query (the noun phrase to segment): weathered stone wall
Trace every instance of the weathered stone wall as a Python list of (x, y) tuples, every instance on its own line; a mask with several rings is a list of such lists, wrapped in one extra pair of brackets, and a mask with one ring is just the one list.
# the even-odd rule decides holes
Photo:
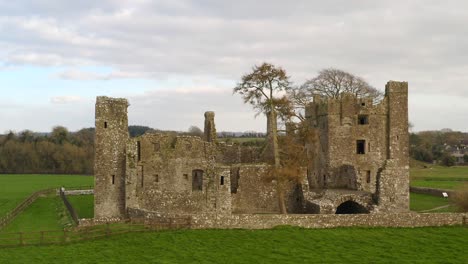
[(408, 122), (408, 84), (405, 82), (399, 82), (389, 81), (386, 86), (386, 94), (385, 98), (388, 108), (388, 131), (387, 135), (388, 139), (387, 158), (386, 162), (380, 173), (378, 173), (376, 197), (379, 211), (396, 212), (402, 212), (409, 211), (409, 145)]
[[(282, 225), (289, 225), (307, 228), (323, 228), (346, 227), (414, 227), (467, 225), (468, 213), (381, 213), (379, 214), (364, 214), (342, 215), (333, 215), (327, 214), (309, 215), (247, 214), (240, 214), (228, 216), (198, 215), (192, 217), (192, 228), (197, 228), (201, 229), (208, 228), (218, 228), (229, 229), (233, 228), (254, 229), (260, 229), (271, 228)], [(151, 217), (151, 214), (147, 214), (146, 217)]]
[(215, 165), (215, 144), (206, 142), (197, 137), (183, 136), (178, 136), (167, 134), (154, 134), (146, 134), (140, 137), (129, 140), (127, 147), (127, 181), (126, 185), (127, 195), (127, 207), (132, 208), (149, 210), (164, 214), (194, 214), (215, 211), (219, 213), (231, 213), (229, 168)]
[(313, 139), (307, 144), (308, 154), (311, 159), (308, 170), (308, 191), (320, 193), (322, 189), (344, 189), (361, 191), (373, 194), (375, 200), (379, 206), (375, 208), (379, 211), (405, 211), (409, 210), (408, 116), (408, 87), (406, 82), (397, 82), (389, 81), (386, 86), (386, 93), (384, 99), (378, 104), (374, 105), (373, 100), (366, 98), (358, 98), (350, 94), (345, 94), (340, 98), (323, 98), (319, 96), (314, 97), (314, 102), (307, 107), (306, 112), (307, 119), (314, 135)]
[[(377, 172), (382, 166), (386, 158), (386, 129), (387, 131), (386, 120), (385, 102), (374, 106), (372, 100), (366, 99), (359, 99), (349, 94), (345, 94), (341, 99), (315, 97), (316, 101), (308, 107), (307, 115), (313, 128), (318, 130), (316, 141), (312, 143), (311, 151), (315, 152), (313, 156), (314, 160), (310, 167), (309, 174), (311, 188), (343, 188), (371, 192), (375, 192), (376, 188), (375, 182)], [(364, 141), (363, 148), (364, 153), (358, 155), (357, 146), (358, 139)], [(366, 119), (360, 123), (360, 118)]]
[(206, 111), (204, 117), (205, 115), (204, 132), (204, 137), (205, 141), (210, 142), (215, 142), (217, 141), (217, 137), (214, 118), (215, 117), (215, 113), (211, 111)]
[[(279, 205), (276, 181), (269, 176), (266, 173), (270, 165), (258, 165), (233, 165), (231, 168), (231, 183), (233, 188), (231, 188), (232, 202), (232, 213), (279, 213)], [(302, 212), (302, 203), (300, 189), (295, 184), (291, 183), (286, 189), (285, 194), (285, 202), (289, 213), (298, 213)]]
[(95, 218), (122, 217), (125, 213), (125, 148), (128, 137), (128, 127), (127, 110), (128, 104), (127, 99), (102, 97), (97, 97), (95, 109), (95, 166), (94, 170), (95, 178), (95, 198), (94, 202)]

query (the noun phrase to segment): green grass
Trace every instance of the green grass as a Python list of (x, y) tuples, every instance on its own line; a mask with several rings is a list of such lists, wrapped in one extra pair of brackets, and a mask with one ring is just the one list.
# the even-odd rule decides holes
[(190, 230), (149, 233), (135, 233), (115, 236), (110, 238), (65, 245), (20, 247), (16, 248), (7, 248), (0, 250), (0, 259), (12, 263), (182, 263), (466, 263), (468, 252), (466, 248), (468, 228), (460, 227), (418, 228), (347, 228), (325, 229), (304, 229), (287, 227), (273, 230)]
[[(424, 194), (410, 193), (410, 209), (413, 211), (420, 211), (427, 210), (442, 206), (449, 205), (450, 205), (450, 201), (448, 198), (440, 197), (433, 196)], [(457, 209), (453, 206), (449, 206), (451, 207), (441, 209), (433, 212), (453, 212)]]
[(69, 201), (72, 205), (77, 213), (79, 218), (93, 218), (94, 216), (94, 195), (78, 195), (72, 196), (68, 195), (67, 197)]
[(457, 181), (438, 181), (428, 180), (414, 180), (412, 181), (411, 182), (411, 186), (418, 187), (425, 187), (441, 189), (455, 189), (459, 187), (463, 184), (463, 182)]
[(461, 187), (463, 184), (468, 182), (468, 166), (460, 166), (448, 167), (427, 165), (429, 168), (424, 168), (420, 166), (414, 167), (410, 169), (411, 182), (411, 186), (422, 187), (426, 187), (446, 189), (455, 189)]
[(59, 196), (51, 196), (49, 197), (40, 197), (23, 212), (14, 219), (11, 223), (0, 231), (4, 233), (17, 232), (26, 232), (50, 230), (60, 230), (66, 227), (71, 227), (71, 222), (64, 206), (63, 202)]
[(265, 141), (265, 138), (219, 138), (218, 140), (222, 141), (226, 141), (230, 140), (232, 142), (242, 143), (246, 142), (257, 141), (261, 142)]
[(51, 188), (56, 188), (62, 186), (66, 186), (70, 187), (77, 186), (86, 186), (94, 185), (94, 176), (62, 175), (17, 175), (0, 175), (0, 217), (4, 215), (7, 212), (11, 210), (28, 196), (34, 192), (42, 189)]

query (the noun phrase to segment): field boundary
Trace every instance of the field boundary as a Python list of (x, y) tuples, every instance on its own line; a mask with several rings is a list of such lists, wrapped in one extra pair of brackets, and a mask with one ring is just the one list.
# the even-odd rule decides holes
[(149, 219), (134, 219), (130, 222), (126, 222), (108, 223), (101, 225), (80, 226), (73, 229), (55, 230), (44, 231), (26, 232), (0, 233), (0, 248), (7, 247), (14, 247), (36, 245), (66, 244), (76, 242), (96, 239), (120, 234), (140, 232), (151, 232), (167, 230), (190, 229), (192, 223), (185, 218), (183, 219), (169, 218), (165, 219), (146, 221)]
[(30, 195), (12, 210), (9, 212), (4, 216), (0, 218), (0, 230), (10, 223), (16, 217), (22, 212), (30, 205), (34, 202), (41, 196), (42, 196), (54, 193), (56, 190), (56, 188), (51, 188), (49, 189), (45, 189), (37, 191)]
[(65, 190), (64, 188), (60, 188), (59, 191), (59, 195), (61, 198), (71, 217), (76, 226), (77, 225), (79, 224), (79, 220), (78, 215), (76, 211), (72, 205), (67, 198), (65, 194)]

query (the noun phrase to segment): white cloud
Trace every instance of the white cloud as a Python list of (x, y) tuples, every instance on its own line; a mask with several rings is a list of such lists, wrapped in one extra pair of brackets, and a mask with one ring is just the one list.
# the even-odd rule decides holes
[(74, 103), (84, 101), (82, 100), (84, 99), (79, 96), (55, 96), (57, 97), (53, 97), (50, 99), (51, 103), (56, 104), (63, 104)]
[[(467, 100), (468, 66), (468, 2), (460, 0), (373, 1), (369, 0), (296, 1), (289, 3), (280, 0), (236, 1), (191, 0), (171, 1), (124, 0), (78, 1), (45, 0), (41, 1), (0, 1), (0, 28), (2, 35), (0, 42), (0, 65), (63, 66), (67, 69), (54, 77), (76, 81), (132, 79), (151, 79), (161, 81), (173, 78), (195, 79), (206, 78), (215, 82), (226, 80), (233, 83), (253, 65), (266, 61), (283, 66), (297, 83), (315, 75), (323, 67), (338, 67), (364, 77), (381, 91), (389, 79), (409, 81), (411, 95), (447, 95)], [(178, 92), (147, 96), (174, 98), (174, 104), (190, 110), (200, 105), (224, 104), (235, 108), (220, 108), (229, 113), (238, 113), (239, 105), (231, 105), (227, 96), (216, 99), (207, 91), (201, 95), (213, 100), (188, 96), (195, 104), (182, 103), (179, 95), (208, 86), (203, 82), (192, 86), (179, 86)], [(110, 73), (105, 73), (80, 70), (81, 65), (102, 66), (115, 70)], [(415, 119), (427, 120), (426, 113), (412, 101)], [(454, 126), (460, 121), (459, 117), (447, 116), (446, 121)], [(437, 123), (425, 123), (420, 127), (436, 129)], [(136, 120), (150, 118), (142, 111)], [(175, 119), (166, 125), (179, 127)], [(450, 112), (448, 103), (440, 112)]]

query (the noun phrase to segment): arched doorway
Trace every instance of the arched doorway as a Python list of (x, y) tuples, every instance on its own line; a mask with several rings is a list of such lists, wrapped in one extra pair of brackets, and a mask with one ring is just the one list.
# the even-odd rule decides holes
[(369, 213), (369, 210), (363, 206), (358, 203), (349, 200), (341, 204), (337, 207), (336, 214), (365, 214)]

